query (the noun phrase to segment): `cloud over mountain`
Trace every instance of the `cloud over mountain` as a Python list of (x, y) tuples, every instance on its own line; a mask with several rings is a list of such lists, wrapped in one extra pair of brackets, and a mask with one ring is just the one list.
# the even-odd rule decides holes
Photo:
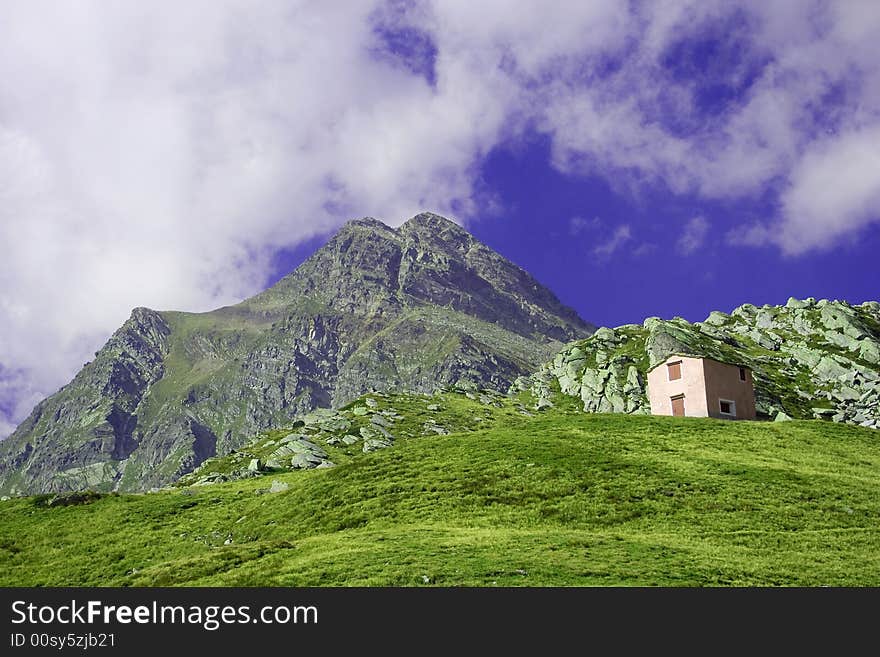
[(775, 245), (787, 255), (828, 248), (879, 219), (880, 63), (875, 53), (880, 7), (872, 2), (673, 2), (634, 4), (616, 2), (387, 2), (337, 3), (223, 0), (176, 3), (11, 1), (5, 3), (0, 38), (0, 269), (0, 432), (71, 375), (136, 305), (201, 310), (240, 299), (265, 285), (273, 253), (363, 214), (398, 222), (426, 207), (468, 221), (487, 204), (480, 186), (479, 165), (492, 149), (530, 131), (547, 135), (557, 169), (603, 176), (625, 191), (648, 183), (708, 200), (768, 195), (778, 201), (778, 215), (742, 221), (751, 228), (738, 241)]

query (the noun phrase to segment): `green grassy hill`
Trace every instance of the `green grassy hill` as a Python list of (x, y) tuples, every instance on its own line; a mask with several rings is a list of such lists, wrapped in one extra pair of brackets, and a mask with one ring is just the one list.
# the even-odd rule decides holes
[[(880, 434), (875, 430), (815, 420), (780, 423), (730, 422), (707, 419), (591, 414), (559, 406), (531, 415), (514, 399), (447, 394), (440, 396), (373, 396), (370, 405), (398, 416), (393, 447), (364, 453), (365, 442), (349, 445), (317, 432), (314, 439), (336, 466), (304, 471), (279, 471), (223, 483), (175, 488), (148, 494), (67, 494), (0, 501), (0, 585), (16, 585), (405, 585), (479, 586), (598, 585), (880, 585)], [(228, 472), (236, 456), (208, 463), (199, 474)], [(432, 426), (443, 426), (450, 434), (423, 436)], [(276, 437), (266, 436), (253, 445), (256, 452)]]

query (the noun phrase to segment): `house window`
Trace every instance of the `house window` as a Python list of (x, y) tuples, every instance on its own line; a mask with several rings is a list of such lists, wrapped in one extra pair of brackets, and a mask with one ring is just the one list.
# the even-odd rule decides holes
[(667, 364), (668, 372), (668, 380), (671, 381), (681, 379), (681, 361), (676, 362)]
[(739, 369), (739, 376), (741, 381), (746, 381), (746, 373), (745, 368), (741, 367)]
[(678, 395), (670, 398), (672, 411), (672, 415), (681, 417), (685, 416), (685, 395)]
[(735, 401), (730, 400), (719, 399), (719, 406), (720, 414), (725, 416), (736, 417), (736, 410)]

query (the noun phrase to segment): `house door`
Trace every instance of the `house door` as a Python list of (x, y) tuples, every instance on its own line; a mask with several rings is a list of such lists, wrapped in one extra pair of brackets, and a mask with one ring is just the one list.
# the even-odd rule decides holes
[(685, 416), (685, 399), (684, 395), (679, 395), (671, 398), (672, 412), (672, 416)]

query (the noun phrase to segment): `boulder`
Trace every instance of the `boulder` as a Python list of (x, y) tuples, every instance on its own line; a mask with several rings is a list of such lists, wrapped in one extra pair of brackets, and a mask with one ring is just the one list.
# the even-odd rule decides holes
[(371, 424), (380, 427), (389, 427), (391, 422), (383, 416), (379, 414), (374, 414), (371, 419)]
[(362, 427), (359, 429), (360, 436), (366, 440), (377, 438), (392, 441), (395, 437), (383, 427), (374, 425)]
[(274, 479), (268, 491), (270, 493), (277, 493), (289, 490), (289, 484), (285, 482), (281, 482)]
[(876, 365), (880, 365), (880, 349), (877, 342), (869, 340), (861, 340), (859, 343), (858, 354), (859, 358), (869, 363)]
[(821, 357), (814, 367), (813, 375), (821, 381), (831, 381), (843, 375), (849, 374), (850, 370), (839, 363), (834, 357), (825, 355)]
[(296, 454), (291, 458), (290, 467), (294, 469), (309, 469), (314, 468), (321, 464), (325, 460), (321, 457), (313, 453), (305, 452)]
[(439, 435), (447, 435), (450, 433), (448, 429), (431, 421), (428, 421), (423, 426), (423, 433), (427, 435), (428, 434), (433, 433)]
[(365, 454), (376, 450), (386, 448), (391, 446), (391, 442), (383, 439), (377, 438), (370, 438), (365, 440), (363, 446), (362, 450)]
[(710, 324), (716, 326), (720, 326), (726, 324), (730, 320), (730, 316), (725, 313), (718, 311), (712, 311), (703, 323)]
[(590, 339), (595, 341), (608, 342), (612, 343), (617, 341), (617, 335), (614, 329), (606, 327), (599, 327)]
[(553, 402), (547, 398), (542, 398), (537, 401), (535, 405), (535, 409), (539, 411), (554, 407)]

